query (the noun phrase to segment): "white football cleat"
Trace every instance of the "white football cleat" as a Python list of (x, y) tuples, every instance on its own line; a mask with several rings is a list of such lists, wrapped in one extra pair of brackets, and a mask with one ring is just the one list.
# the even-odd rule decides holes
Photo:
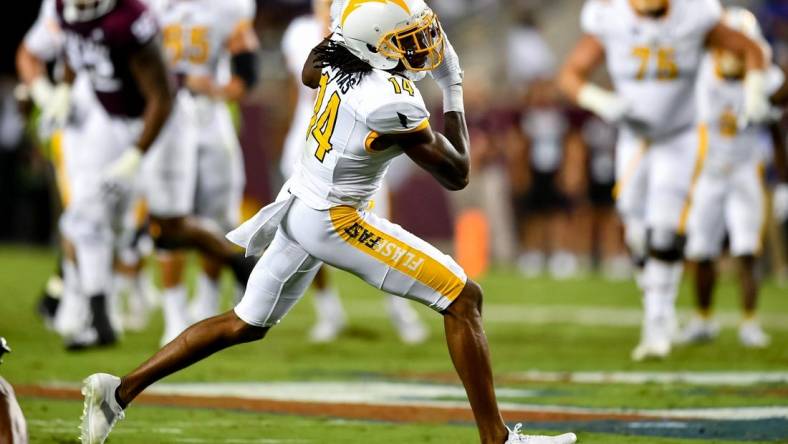
[(651, 359), (664, 359), (670, 354), (671, 348), (671, 341), (668, 333), (667, 320), (663, 319), (655, 319), (653, 320), (646, 320), (642, 329), (641, 340), (637, 347), (632, 351), (631, 356), (632, 360), (638, 362)]
[(505, 444), (575, 444), (577, 440), (575, 433), (567, 433), (556, 436), (532, 435), (525, 435), (520, 433), (523, 425), (518, 423), (513, 430), (509, 430), (509, 435)]
[(665, 359), (670, 353), (671, 347), (670, 342), (666, 339), (661, 340), (652, 340), (640, 342), (636, 348), (632, 351), (631, 356), (632, 360), (638, 362), (654, 359), (658, 360)]
[(344, 318), (338, 319), (334, 319), (324, 318), (317, 322), (314, 327), (310, 330), (309, 339), (313, 343), (326, 343), (334, 341), (345, 327), (345, 323)]
[(705, 318), (699, 315), (694, 315), (685, 327), (680, 333), (678, 343), (683, 344), (696, 344), (710, 342), (718, 337), (720, 330), (720, 326), (713, 318)]
[(748, 348), (764, 348), (768, 346), (770, 342), (770, 337), (762, 329), (759, 323), (755, 320), (747, 320), (742, 322), (739, 328), (739, 339), (742, 345)]
[(115, 391), (120, 384), (120, 378), (107, 374), (100, 373), (92, 375), (85, 379), (82, 391), (84, 398), (84, 403), (81, 427), (81, 443), (86, 444), (103, 444), (116, 422), (124, 417), (123, 409), (118, 404), (115, 397)]

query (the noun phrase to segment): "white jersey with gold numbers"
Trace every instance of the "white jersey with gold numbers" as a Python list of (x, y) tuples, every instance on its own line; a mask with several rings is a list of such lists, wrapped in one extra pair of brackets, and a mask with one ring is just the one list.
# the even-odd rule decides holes
[(607, 67), (617, 93), (627, 100), (632, 107), (630, 126), (641, 136), (653, 139), (668, 136), (693, 126), (696, 122), (695, 87), (702, 59), (705, 53), (705, 42), (708, 32), (720, 21), (722, 9), (718, 0), (671, 0), (666, 17), (657, 20), (640, 17), (632, 7), (629, 0), (587, 0), (582, 12), (581, 19), (583, 31), (598, 38), (605, 48)]
[(379, 70), (374, 70), (362, 78), (357, 84), (353, 84), (353, 78), (345, 76), (333, 68), (325, 68), (322, 74), (313, 114), (307, 131), (305, 148), (295, 174), (288, 185), (290, 191), (313, 209), (323, 210), (340, 205), (360, 207), (367, 203), (379, 188), (391, 161), (403, 152), (396, 146), (380, 151), (373, 150), (373, 140), (384, 134), (412, 132), (429, 126), (429, 114), (420, 93), (413, 83), (404, 77)]
[(176, 74), (217, 76), (222, 58), (225, 53), (227, 41), (236, 31), (243, 27), (251, 27), (257, 6), (253, 0), (191, 0), (187, 1), (177, 0), (156, 0), (155, 10), (159, 16), (163, 31), (163, 42), (172, 69)]

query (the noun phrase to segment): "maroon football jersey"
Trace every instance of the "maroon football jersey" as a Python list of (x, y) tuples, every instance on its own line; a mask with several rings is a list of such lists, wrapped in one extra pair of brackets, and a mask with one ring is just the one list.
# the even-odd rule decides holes
[(88, 73), (94, 90), (98, 99), (110, 115), (125, 117), (139, 117), (144, 113), (145, 100), (130, 70), (130, 57), (158, 36), (159, 32), (157, 21), (149, 8), (138, 0), (117, 0), (116, 6), (108, 13), (94, 20), (84, 22), (68, 23), (63, 18), (63, 0), (57, 0), (57, 15), (65, 35), (65, 52), (68, 63), (75, 71)]

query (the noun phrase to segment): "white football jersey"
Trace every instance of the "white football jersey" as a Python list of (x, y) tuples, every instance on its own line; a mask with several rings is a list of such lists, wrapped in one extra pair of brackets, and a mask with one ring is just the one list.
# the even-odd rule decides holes
[(640, 123), (635, 129), (641, 136), (654, 139), (672, 134), (696, 124), (695, 86), (705, 48), (705, 42), (708, 32), (720, 21), (722, 9), (718, 0), (672, 0), (666, 17), (656, 20), (644, 18), (637, 14), (628, 0), (587, 0), (581, 15), (582, 31), (598, 38), (605, 48), (607, 67), (617, 93), (629, 101), (633, 109), (631, 116)]
[(361, 206), (370, 200), (379, 188), (391, 161), (403, 152), (399, 147), (393, 146), (381, 151), (373, 151), (372, 144), (379, 135), (415, 131), (429, 126), (429, 114), (419, 91), (411, 81), (404, 77), (379, 70), (373, 70), (354, 85), (353, 80), (334, 68), (324, 68), (312, 117), (307, 130), (305, 148), (301, 156), (301, 162), (288, 186), (291, 192), (314, 209), (323, 210), (339, 205)]
[(217, 79), (228, 39), (241, 27), (251, 26), (256, 12), (255, 0), (156, 0), (156, 4), (152, 6), (158, 15), (163, 31), (163, 42), (171, 68), (176, 74), (210, 76)]
[[(707, 162), (710, 168), (716, 169), (723, 168), (728, 169), (735, 165), (751, 161), (762, 161), (766, 150), (763, 146), (768, 139), (762, 126), (752, 126), (742, 127), (745, 102), (743, 81), (726, 79), (718, 74), (712, 58), (708, 55), (703, 64), (698, 86), (699, 118), (708, 126), (710, 137), (710, 149)], [(771, 95), (779, 89), (785, 80), (782, 70), (773, 65), (767, 72), (767, 92)]]
[(314, 15), (306, 15), (294, 19), (285, 31), (282, 40), (282, 49), (288, 70), (291, 75), (295, 80), (298, 91), (297, 102), (290, 128), (287, 135), (280, 163), (282, 174), (287, 178), (292, 175), (298, 161), (306, 143), (304, 135), (313, 112), (315, 97), (315, 91), (305, 86), (301, 81), (301, 73), (304, 65), (312, 49), (319, 44), (323, 37), (323, 28)]

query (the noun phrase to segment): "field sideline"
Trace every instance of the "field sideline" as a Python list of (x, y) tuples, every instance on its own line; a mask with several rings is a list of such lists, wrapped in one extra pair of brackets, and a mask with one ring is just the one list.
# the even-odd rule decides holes
[[(486, 329), (490, 338), (494, 365), (508, 422), (524, 421), (528, 429), (576, 431), (583, 443), (607, 443), (788, 442), (788, 292), (767, 283), (763, 292), (762, 314), (774, 344), (768, 350), (744, 350), (738, 344), (733, 327), (738, 316), (735, 285), (726, 281), (718, 293), (719, 305), (727, 326), (718, 342), (708, 346), (680, 348), (667, 361), (635, 364), (627, 358), (638, 337), (637, 319), (639, 299), (632, 283), (610, 283), (591, 278), (558, 283), (547, 279), (524, 280), (512, 272), (500, 269), (484, 280)], [(119, 424), (110, 442), (208, 443), (393, 442), (471, 443), (477, 440), (444, 344), (440, 318), (427, 309), (418, 308), (433, 334), (426, 344), (414, 348), (400, 344), (387, 320), (381, 296), (357, 279), (335, 272), (350, 320), (350, 328), (335, 345), (311, 345), (304, 340), (313, 317), (309, 296), (264, 341), (228, 350), (166, 380), (128, 411), (127, 420)], [(161, 331), (160, 316), (156, 316), (147, 332), (126, 335), (120, 347), (79, 354), (65, 354), (56, 336), (45, 330), (32, 310), (43, 282), (54, 266), (53, 251), (3, 246), (0, 250), (0, 287), (5, 295), (0, 302), (0, 335), (7, 337), (14, 351), (0, 368), (0, 373), (16, 386), (28, 418), (32, 442), (75, 442), (80, 408), (77, 389), (82, 377), (97, 371), (124, 373), (156, 349)], [(681, 309), (689, 309), (689, 292), (686, 284), (680, 298)]]

